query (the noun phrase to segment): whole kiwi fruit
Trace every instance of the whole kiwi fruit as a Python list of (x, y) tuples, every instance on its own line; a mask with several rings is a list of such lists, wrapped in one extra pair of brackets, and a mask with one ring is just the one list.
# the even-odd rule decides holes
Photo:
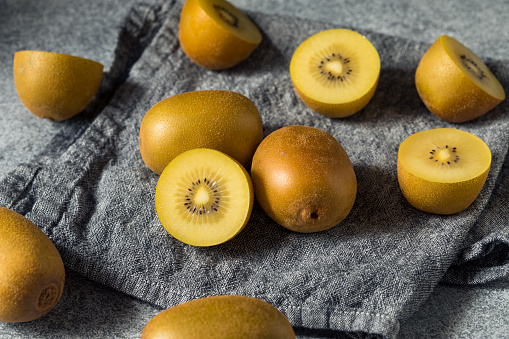
[(167, 338), (194, 338), (199, 339), (203, 338), (218, 339), (222, 338), (285, 339), (294, 339), (295, 335), (292, 327), (285, 315), (268, 302), (256, 298), (238, 295), (220, 295), (197, 299), (180, 304), (167, 309), (154, 316), (145, 326), (141, 335), (141, 339)]
[(261, 116), (255, 104), (248, 98), (240, 93), (224, 90), (204, 90), (181, 93), (162, 100), (154, 105), (145, 115), (142, 120), (139, 133), (139, 147), (142, 158), (147, 166), (157, 174), (161, 174), (166, 165), (178, 155), (186, 151), (197, 148), (208, 148), (217, 150), (231, 156), (246, 168), (250, 167), (253, 155), (263, 136), (263, 128)]
[(357, 185), (356, 176), (351, 162), (346, 152), (342, 146), (332, 135), (320, 129), (307, 126), (286, 126), (271, 133), (262, 141), (254, 155), (251, 170), (251, 176), (256, 198), (263, 209), (275, 222), (293, 231), (304, 233), (323, 231), (336, 225), (348, 215), (354, 204), (357, 191)]
[(0, 206), (0, 321), (7, 322), (25, 322), (37, 319), (48, 313), (58, 302), (63, 292), (65, 276), (65, 270), (60, 254), (50, 239), (30, 220), (18, 213)]

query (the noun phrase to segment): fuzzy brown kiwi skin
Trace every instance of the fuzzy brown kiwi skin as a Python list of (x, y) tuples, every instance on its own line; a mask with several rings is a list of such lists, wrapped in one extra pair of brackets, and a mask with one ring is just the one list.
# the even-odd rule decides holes
[(481, 175), (475, 178), (463, 182), (453, 183), (448, 183), (432, 182), (418, 177), (407, 171), (398, 158), (397, 167), (398, 180), (400, 188), (407, 201), (414, 207), (422, 211), (429, 213), (445, 215), (450, 215), (458, 213), (469, 207), (476, 199), (483, 187), (489, 173), (489, 168)]
[(295, 339), (295, 334), (291, 325), (285, 315), (269, 303), (252, 297), (232, 295), (220, 295), (197, 299), (171, 307), (154, 316), (146, 325), (141, 334), (141, 339), (170, 338), (210, 338), (214, 339), (225, 338), (264, 338)]
[(49, 238), (34, 224), (23, 216), (4, 207), (0, 207), (0, 232), (3, 236), (0, 240), (0, 255), (3, 259), (0, 263), (0, 276), (2, 280), (0, 287), (0, 321), (12, 323), (32, 321), (43, 316), (52, 310), (62, 296), (65, 280), (65, 270), (63, 262), (58, 251)]
[(302, 233), (320, 232), (336, 225), (348, 215), (354, 204), (357, 190), (357, 184), (353, 166), (344, 149), (336, 139), (326, 132), (316, 128), (304, 126), (286, 126), (272, 133), (263, 140), (255, 153), (251, 170), (251, 175), (256, 199), (264, 210), (275, 222), (288, 229)]
[(250, 167), (253, 154), (263, 137), (263, 126), (260, 114), (256, 106), (249, 98), (236, 92), (220, 90), (205, 90), (181, 93), (162, 100), (154, 105), (145, 115), (141, 123), (139, 134), (139, 145), (140, 153), (145, 164), (155, 173), (160, 174), (171, 160), (179, 154), (185, 151), (196, 148), (212, 148), (227, 154), (237, 160), (246, 168)]

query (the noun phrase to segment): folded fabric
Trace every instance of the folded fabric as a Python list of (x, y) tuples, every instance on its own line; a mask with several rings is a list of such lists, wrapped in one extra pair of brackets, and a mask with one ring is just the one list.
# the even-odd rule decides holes
[[(249, 295), (268, 301), (284, 313), (297, 330), (306, 333), (312, 330), (353, 334), (357, 337), (396, 338), (400, 322), (415, 312), (440, 281), (464, 284), (485, 282), (504, 276), (509, 270), (509, 217), (507, 211), (509, 196), (509, 120), (507, 100), (483, 117), (468, 123), (453, 125), (440, 120), (427, 111), (414, 86), (414, 70), (429, 45), (367, 31), (359, 31), (371, 41), (380, 54), (382, 67), (378, 88), (371, 102), (360, 112), (346, 119), (330, 119), (313, 112), (302, 103), (294, 91), (289, 74), (290, 59), (297, 46), (310, 35), (336, 26), (302, 19), (247, 13), (263, 32), (263, 42), (247, 60), (230, 70), (208, 71), (192, 63), (180, 49), (178, 39), (179, 3), (162, 1), (156, 5), (140, 5), (133, 8), (121, 30), (114, 60), (93, 103), (79, 116), (66, 122), (66, 129), (32, 162), (16, 167), (0, 184), (0, 204), (26, 215), (51, 238), (59, 250), (67, 267), (99, 282), (162, 307), (168, 307), (197, 298), (221, 294)], [(155, 213), (154, 192), (158, 177), (145, 166), (138, 149), (138, 134), (141, 121), (146, 111), (160, 100), (182, 92), (223, 88), (248, 96), (260, 110), (266, 135), (281, 127), (294, 124), (312, 126), (327, 131), (340, 141), (352, 160), (358, 181), (357, 199), (349, 217), (330, 230), (309, 234), (294, 233), (275, 224), (256, 203), (249, 223), (237, 237), (221, 245), (205, 248), (189, 246), (174, 239), (163, 229)], [(480, 196), (467, 210), (452, 216), (439, 216), (418, 211), (409, 205), (399, 190), (396, 169), (398, 145), (413, 132), (438, 127), (460, 128), (477, 135), (487, 143), (493, 154), (492, 168)], [(487, 60), (488, 64), (505, 88), (509, 88), (509, 61)]]

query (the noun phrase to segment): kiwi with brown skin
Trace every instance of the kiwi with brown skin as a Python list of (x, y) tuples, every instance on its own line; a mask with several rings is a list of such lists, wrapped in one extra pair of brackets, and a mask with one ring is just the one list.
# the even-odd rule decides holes
[(155, 173), (160, 174), (172, 159), (183, 152), (197, 148), (208, 148), (220, 151), (232, 157), (239, 162), (246, 168), (250, 167), (253, 155), (263, 136), (263, 128), (261, 116), (255, 104), (247, 97), (237, 92), (222, 90), (204, 90), (181, 93), (162, 100), (154, 105), (145, 115), (142, 120), (139, 133), (139, 147), (142, 158), (146, 165)]
[(505, 90), (497, 78), (483, 61), (472, 51), (460, 42), (450, 36), (442, 35), (428, 49), (420, 61), (415, 74), (415, 84), (420, 97), (430, 112), (441, 119), (453, 123), (463, 123), (477, 118), (485, 114), (505, 100)]
[(63, 292), (65, 276), (65, 270), (60, 254), (49, 238), (33, 223), (25, 217), (5, 207), (0, 207), (0, 298), (0, 321), (7, 322), (25, 322), (37, 319), (48, 313), (58, 302)]
[(255, 338), (294, 339), (295, 335), (292, 327), (285, 315), (272, 305), (267, 302), (257, 298), (237, 295), (220, 295), (197, 299), (171, 307), (154, 316), (146, 325), (141, 334), (141, 339), (170, 338), (208, 338), (212, 339), (233, 338)]
[(306, 126), (287, 126), (273, 132), (264, 139), (257, 149), (254, 156), (251, 171), (251, 176), (256, 198), (265, 212), (277, 223), (293, 231), (305, 233), (323, 231), (336, 225), (348, 215), (354, 204), (357, 191), (357, 183), (355, 173), (351, 162), (346, 152), (339, 142), (330, 134), (320, 129)]
[(41, 51), (27, 51), (19, 51), (14, 54), (13, 67), (13, 77), (18, 96), (27, 109), (37, 117), (55, 121), (66, 120), (80, 113), (91, 101), (99, 88), (103, 73), (103, 65), (92, 60), (65, 54)]
[(227, 1), (223, 0), (187, 0), (184, 4), (181, 13), (179, 25), (179, 39), (180, 45), (185, 54), (195, 63), (202, 67), (212, 70), (220, 70), (230, 68), (245, 60), (262, 41), (262, 35), (258, 28), (243, 12)]

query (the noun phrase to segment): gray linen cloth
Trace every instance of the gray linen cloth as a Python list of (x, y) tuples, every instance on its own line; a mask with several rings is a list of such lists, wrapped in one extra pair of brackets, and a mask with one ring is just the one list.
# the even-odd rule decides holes
[[(245, 62), (226, 71), (208, 71), (193, 64), (180, 49), (177, 37), (180, 3), (162, 2), (155, 5), (140, 5), (133, 8), (121, 30), (113, 64), (105, 76), (95, 100), (78, 116), (66, 122), (61, 134), (32, 162), (17, 166), (0, 184), (0, 205), (16, 210), (35, 222), (55, 243), (67, 267), (93, 280), (162, 307), (168, 307), (197, 298), (221, 294), (238, 294), (256, 297), (270, 302), (284, 313), (299, 333), (311, 331), (325, 335), (395, 338), (401, 321), (412, 315), (440, 281), (458, 284), (478, 284), (502, 277), (509, 271), (509, 217), (507, 210), (509, 199), (509, 121), (507, 100), (483, 117), (468, 123), (453, 125), (440, 120), (429, 113), (419, 98), (414, 85), (414, 70), (429, 45), (367, 31), (361, 31), (379, 51), (382, 67), (379, 84), (374, 97), (364, 110), (346, 119), (330, 119), (314, 113), (302, 103), (293, 90), (288, 69), (293, 50), (307, 37), (322, 30), (338, 26), (294, 18), (247, 13), (263, 32), (263, 42)], [(352, 160), (358, 181), (358, 194), (354, 208), (344, 221), (328, 231), (311, 234), (298, 234), (277, 226), (256, 203), (249, 223), (237, 237), (222, 245), (206, 248), (188, 246), (172, 238), (162, 227), (155, 213), (154, 192), (158, 177), (145, 166), (138, 150), (138, 133), (141, 121), (147, 110), (160, 100), (182, 92), (206, 89), (227, 89), (246, 95), (256, 104), (262, 117), (266, 135), (283, 126), (295, 124), (313, 126), (327, 131), (339, 140)], [(482, 138), (492, 150), (493, 162), (485, 187), (472, 206), (457, 215), (441, 216), (420, 212), (409, 205), (400, 192), (397, 181), (396, 164), (398, 145), (413, 132), (438, 127), (451, 127), (466, 130)], [(507, 90), (509, 82), (509, 61), (487, 60), (488, 64)]]

